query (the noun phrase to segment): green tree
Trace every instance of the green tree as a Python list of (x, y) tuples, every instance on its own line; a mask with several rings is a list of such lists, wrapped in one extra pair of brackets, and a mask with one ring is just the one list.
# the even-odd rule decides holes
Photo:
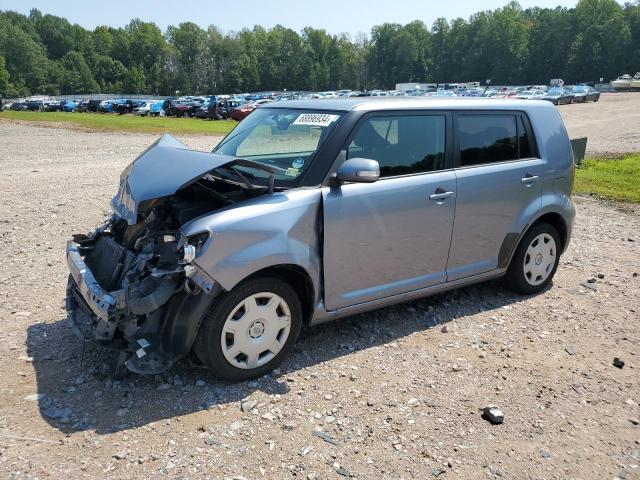
[(64, 74), (62, 78), (61, 89), (61, 93), (65, 94), (88, 93), (98, 92), (99, 88), (93, 76), (91, 71), (82, 54), (74, 51), (70, 51), (61, 58), (60, 62), (64, 69)]
[(178, 27), (170, 26), (167, 32), (169, 42), (175, 50), (176, 56), (176, 65), (178, 72), (178, 84), (179, 90), (186, 92), (199, 93), (201, 87), (204, 87), (205, 79), (199, 67), (198, 61), (202, 58), (206, 51), (206, 46), (207, 36), (206, 32), (193, 22), (180, 23)]
[(6, 63), (4, 57), (0, 55), (0, 96), (6, 97), (9, 86), (9, 79), (10, 79), (8, 70), (6, 68)]
[(632, 4), (630, 3), (625, 5), (624, 12), (625, 21), (629, 28), (630, 34), (630, 39), (625, 57), (626, 57), (626, 64), (618, 69), (621, 71), (630, 72), (633, 76), (633, 72), (640, 71), (640, 1), (636, 0), (636, 2)]
[(124, 88), (127, 93), (143, 93), (146, 88), (146, 81), (144, 73), (142, 69), (134, 66), (129, 69), (128, 74), (125, 81)]
[(74, 48), (74, 41), (71, 26), (67, 20), (59, 17), (50, 15), (40, 16), (33, 15), (35, 27), (38, 33), (40, 40), (45, 47), (49, 57), (53, 59), (60, 59), (68, 52)]
[(332, 35), (323, 30), (309, 27), (297, 32), (280, 25), (270, 29), (259, 26), (225, 34), (212, 25), (206, 30), (191, 22), (169, 27), (164, 35), (157, 25), (134, 18), (124, 29), (102, 26), (90, 31), (63, 18), (45, 14), (34, 8), (27, 16), (11, 11), (0, 11), (0, 54), (5, 60), (2, 84), (6, 94), (55, 93), (84, 93), (98, 90), (120, 92), (126, 89), (142, 93), (220, 93), (279, 89), (300, 90), (323, 90), (345, 88), (393, 88), (395, 83), (431, 81), (438, 82), (492, 80), (496, 83), (546, 83), (550, 78), (560, 77), (570, 82), (614, 78), (623, 72), (634, 73), (640, 64), (640, 2), (636, 0), (623, 6), (614, 0), (579, 0), (575, 8), (532, 8), (523, 11), (518, 3), (510, 2), (503, 8), (478, 12), (467, 19), (437, 19), (430, 28), (418, 20), (405, 25), (386, 23), (372, 27), (370, 39), (364, 34), (354, 40), (347, 35)]
[(568, 60), (568, 68), (570, 80), (576, 81), (597, 80), (601, 75), (608, 79), (615, 78), (619, 73), (620, 68), (625, 62), (625, 57), (630, 48), (631, 32), (624, 16), (622, 8), (615, 0), (580, 0), (575, 8), (576, 28), (577, 34), (571, 45)]

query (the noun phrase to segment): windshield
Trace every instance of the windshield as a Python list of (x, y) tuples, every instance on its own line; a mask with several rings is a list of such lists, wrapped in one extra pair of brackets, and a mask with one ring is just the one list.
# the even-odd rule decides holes
[[(280, 168), (282, 172), (275, 175), (276, 182), (282, 185), (288, 185), (302, 175), (313, 161), (318, 150), (338, 122), (340, 115), (332, 112), (289, 109), (279, 109), (258, 108), (237, 126), (212, 152), (245, 159)], [(269, 177), (267, 173), (250, 167), (242, 166), (237, 168), (250, 173), (255, 177), (265, 179)]]

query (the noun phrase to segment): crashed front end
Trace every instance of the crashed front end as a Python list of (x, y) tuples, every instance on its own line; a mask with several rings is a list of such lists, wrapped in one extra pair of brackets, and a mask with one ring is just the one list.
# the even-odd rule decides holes
[(88, 235), (75, 235), (67, 244), (67, 261), (70, 271), (67, 295), (67, 315), (76, 334), (85, 339), (89, 339), (109, 348), (131, 354), (125, 364), (130, 370), (140, 373), (158, 373), (168, 368), (177, 360), (188, 353), (197, 333), (197, 327), (218, 292), (215, 282), (189, 264), (197, 250), (206, 239), (203, 235), (193, 239), (181, 237), (179, 232), (168, 225), (154, 222), (155, 210), (141, 224), (131, 227), (115, 215), (102, 227)]
[(192, 262), (211, 239), (211, 232), (206, 231), (186, 236), (181, 233), (181, 228), (193, 219), (214, 212), (246, 197), (246, 193), (239, 186), (213, 179), (208, 172), (229, 162), (229, 158), (190, 150), (170, 136), (164, 136), (127, 167), (121, 176), (119, 190), (111, 203), (114, 213), (103, 225), (91, 233), (74, 235), (67, 243), (67, 261), (70, 271), (66, 302), (69, 321), (75, 333), (81, 337), (122, 353), (121, 360), (129, 370), (139, 373), (160, 373), (190, 352), (203, 317), (222, 288)]

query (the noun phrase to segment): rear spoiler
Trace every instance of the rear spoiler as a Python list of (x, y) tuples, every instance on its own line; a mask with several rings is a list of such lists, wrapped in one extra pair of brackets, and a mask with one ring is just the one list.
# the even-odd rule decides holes
[(583, 137), (579, 138), (573, 139), (570, 140), (572, 148), (574, 161), (575, 165), (580, 165), (583, 160), (584, 160), (585, 156), (587, 141), (587, 137)]

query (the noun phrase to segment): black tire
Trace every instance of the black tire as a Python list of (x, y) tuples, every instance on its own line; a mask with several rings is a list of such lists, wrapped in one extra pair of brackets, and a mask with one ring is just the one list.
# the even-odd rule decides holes
[[(302, 309), (300, 300), (291, 286), (278, 276), (264, 276), (249, 279), (242, 282), (229, 292), (222, 295), (214, 304), (206, 314), (194, 344), (193, 349), (197, 356), (213, 374), (223, 379), (233, 381), (242, 381), (262, 376), (277, 367), (292, 350), (299, 335), (302, 324)], [(260, 292), (274, 293), (280, 296), (287, 304), (290, 310), (291, 321), (289, 335), (282, 349), (269, 361), (263, 365), (250, 369), (239, 368), (233, 365), (225, 358), (221, 344), (223, 329), (226, 320), (236, 306), (246, 298)]]
[[(523, 294), (534, 294), (544, 290), (553, 278), (557, 269), (559, 262), (561, 247), (560, 237), (556, 228), (549, 224), (544, 222), (540, 222), (533, 225), (527, 232), (521, 240), (512, 258), (506, 275), (503, 282), (507, 288), (515, 292)], [(536, 285), (529, 282), (526, 277), (524, 263), (527, 250), (536, 237), (545, 233), (552, 237), (555, 243), (555, 261), (550, 272), (544, 281)]]

